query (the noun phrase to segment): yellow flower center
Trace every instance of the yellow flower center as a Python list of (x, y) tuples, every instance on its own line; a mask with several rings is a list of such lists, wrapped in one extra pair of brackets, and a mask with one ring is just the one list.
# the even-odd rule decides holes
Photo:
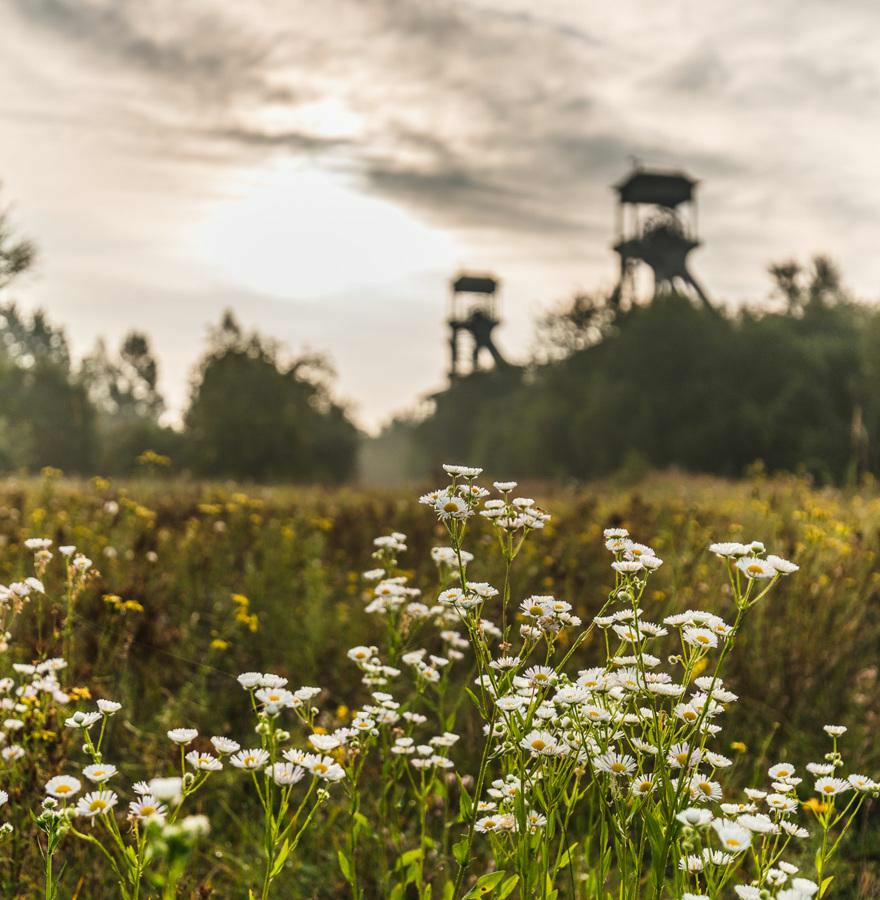
[(535, 738), (531, 743), (532, 748), (539, 751), (545, 749), (546, 745), (544, 741), (539, 738)]

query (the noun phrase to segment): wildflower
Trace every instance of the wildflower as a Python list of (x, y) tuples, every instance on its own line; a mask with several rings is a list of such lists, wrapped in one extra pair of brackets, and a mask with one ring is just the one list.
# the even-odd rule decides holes
[(848, 727), (839, 725), (826, 725), (822, 728), (830, 737), (839, 737), (846, 733)]
[(203, 771), (218, 771), (222, 770), (223, 766), (220, 760), (210, 754), (192, 751), (186, 754), (185, 760), (194, 768)]
[(780, 780), (784, 780), (790, 778), (794, 775), (795, 770), (793, 766), (787, 763), (779, 763), (779, 764), (772, 765), (768, 771), (769, 776), (773, 779)]
[(466, 502), (458, 496), (447, 493), (439, 497), (434, 505), (439, 517), (443, 522), (452, 519), (459, 520), (467, 518), (473, 513)]
[(269, 760), (269, 754), (266, 750), (258, 749), (243, 750), (233, 754), (228, 761), (237, 768), (255, 770), (263, 768)]
[(348, 658), (356, 662), (364, 662), (370, 659), (375, 654), (375, 648), (360, 645), (352, 648), (347, 652)]
[(739, 570), (750, 579), (763, 579), (775, 577), (778, 573), (774, 566), (765, 560), (755, 557), (742, 557), (737, 560), (736, 565)]
[(307, 755), (302, 762), (302, 766), (314, 776), (326, 781), (338, 781), (345, 777), (345, 773), (341, 766), (334, 762), (332, 757)]
[(316, 734), (311, 734), (308, 739), (315, 749), (322, 752), (326, 752), (339, 747), (342, 743), (340, 739), (332, 735)]
[(138, 820), (157, 821), (163, 821), (167, 807), (150, 794), (143, 794), (136, 800), (129, 803), (129, 814)]
[(866, 792), (875, 790), (878, 786), (877, 783), (866, 776), (857, 774), (850, 774), (847, 779), (854, 789), (860, 792)]
[(643, 797), (652, 794), (656, 788), (656, 785), (653, 776), (648, 775), (634, 780), (631, 786), (631, 793), (637, 797)]
[(465, 478), (469, 480), (476, 478), (482, 473), (483, 469), (479, 467), (472, 467), (460, 465), (444, 464), (441, 466), (447, 474)]
[(262, 704), (265, 711), (270, 715), (277, 715), (283, 708), (292, 708), (295, 704), (295, 697), (292, 692), (283, 688), (277, 688), (263, 687), (255, 691), (254, 697)]
[(117, 795), (111, 791), (98, 791), (85, 794), (76, 804), (76, 811), (78, 815), (91, 818), (97, 816), (109, 813), (116, 804), (118, 800)]
[(734, 885), (734, 891), (740, 900), (761, 900), (761, 890), (755, 886), (747, 885)]
[(73, 796), (79, 792), (81, 788), (81, 782), (77, 779), (71, 776), (62, 776), (52, 777), (45, 785), (45, 790), (49, 795), (58, 799), (65, 799)]
[(764, 561), (773, 566), (777, 573), (784, 575), (792, 574), (799, 571), (799, 566), (785, 559), (775, 555), (767, 555)]
[(623, 775), (629, 775), (636, 769), (636, 763), (634, 758), (628, 755), (609, 751), (593, 759), (593, 765), (596, 770), (601, 772), (605, 772), (615, 777), (619, 777)]
[(822, 796), (834, 796), (852, 789), (850, 783), (842, 779), (833, 777), (821, 777), (815, 783), (814, 790)]
[(544, 731), (532, 731), (521, 740), (520, 745), (534, 755), (552, 756), (557, 754), (559, 750), (557, 742), (554, 736), (548, 732)]
[(87, 766), (83, 770), (83, 775), (88, 779), (94, 783), (103, 783), (116, 774), (117, 770), (115, 766), (104, 764), (95, 764)]
[(778, 832), (778, 827), (776, 823), (766, 815), (761, 813), (753, 814), (746, 813), (739, 816), (736, 820), (736, 824), (745, 829), (751, 832), (761, 834), (774, 834)]
[(746, 851), (751, 843), (751, 832), (735, 822), (719, 819), (712, 823), (720, 842), (726, 851), (735, 854)]
[(123, 706), (119, 703), (114, 701), (103, 699), (99, 699), (97, 702), (98, 710), (104, 715), (109, 717), (119, 711)]
[(705, 649), (717, 648), (718, 640), (716, 633), (710, 629), (690, 626), (685, 628), (682, 633), (682, 638), (684, 642), (693, 646)]
[(198, 730), (189, 728), (176, 728), (168, 731), (167, 736), (171, 741), (179, 745), (184, 746), (190, 743), (198, 737)]
[(220, 736), (215, 736), (210, 739), (213, 746), (217, 753), (222, 755), (234, 753), (240, 749), (240, 744), (237, 742), (228, 738)]
[(541, 688), (550, 686), (557, 680), (557, 676), (555, 672), (552, 668), (545, 666), (532, 666), (524, 672), (524, 679), (529, 686), (536, 688)]
[(786, 814), (795, 811), (798, 806), (797, 800), (792, 797), (779, 793), (775, 793), (767, 795), (766, 802), (769, 807), (775, 810)]
[(676, 819), (683, 824), (693, 827), (701, 827), (711, 823), (713, 819), (713, 815), (709, 810), (699, 807), (690, 807), (683, 810), (676, 815)]
[(153, 778), (145, 786), (147, 791), (139, 791), (143, 797), (148, 794), (162, 801), (173, 803), (178, 803), (182, 792), (183, 783), (181, 778), (177, 777)]
[(717, 801), (721, 799), (722, 795), (722, 789), (719, 783), (699, 775), (695, 775), (692, 779), (690, 783), (691, 796), (695, 799), (706, 801)]
[(702, 754), (699, 748), (691, 748), (687, 743), (678, 743), (670, 747), (667, 756), (667, 760), (673, 768), (695, 767), (702, 760)]
[(66, 719), (64, 723), (67, 727), (78, 728), (86, 730), (102, 719), (102, 714), (95, 712), (86, 712), (78, 711)]
[(489, 665), (492, 668), (496, 670), (505, 670), (515, 668), (519, 666), (521, 662), (520, 657), (504, 656), (492, 661)]
[(304, 770), (301, 766), (296, 766), (288, 762), (278, 762), (273, 765), (271, 771), (272, 778), (276, 785), (283, 786), (288, 786), (296, 783), (301, 780), (304, 775)]
[(749, 547), (744, 544), (736, 542), (723, 542), (710, 544), (709, 551), (720, 557), (737, 557), (744, 556), (749, 553)]
[(701, 857), (691, 854), (679, 860), (678, 867), (679, 869), (693, 874), (701, 872), (704, 866)]

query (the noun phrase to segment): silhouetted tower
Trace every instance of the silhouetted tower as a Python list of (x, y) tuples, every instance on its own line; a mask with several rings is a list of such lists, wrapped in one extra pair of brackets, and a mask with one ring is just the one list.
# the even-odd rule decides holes
[(713, 309), (703, 288), (688, 269), (687, 257), (700, 243), (696, 235), (697, 213), (694, 194), (697, 182), (683, 173), (645, 169), (637, 164), (631, 174), (614, 187), (619, 197), (617, 217), (617, 241), (613, 248), (620, 257), (620, 279), (612, 295), (614, 305), (634, 302), (634, 271), (638, 263), (644, 263), (654, 272), (654, 296), (665, 288), (695, 295), (708, 308)]
[(462, 273), (451, 282), (451, 299), (448, 323), (450, 330), (450, 378), (454, 379), (460, 375), (460, 336), (462, 332), (470, 335), (471, 353), (471, 371), (479, 371), (481, 351), (488, 350), (497, 368), (507, 363), (493, 341), (492, 332), (499, 323), (497, 312), (497, 293), (499, 282), (493, 276), (466, 274)]

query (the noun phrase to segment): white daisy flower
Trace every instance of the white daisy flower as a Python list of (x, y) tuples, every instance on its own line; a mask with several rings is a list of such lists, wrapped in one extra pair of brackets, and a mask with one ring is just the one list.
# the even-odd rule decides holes
[(520, 741), (520, 746), (527, 750), (534, 756), (552, 756), (558, 753), (559, 747), (555, 737), (547, 731), (533, 730)]
[(130, 802), (129, 807), (129, 814), (138, 820), (157, 821), (163, 821), (167, 807), (150, 794), (142, 794), (138, 800)]
[(634, 758), (628, 755), (610, 751), (593, 758), (593, 767), (598, 771), (607, 773), (615, 777), (619, 777), (625, 775), (631, 775), (635, 770), (636, 766), (636, 762)]
[(252, 770), (262, 769), (270, 759), (269, 753), (265, 750), (258, 748), (254, 749), (242, 750), (230, 756), (229, 761), (236, 768)]
[(81, 782), (77, 779), (71, 776), (60, 775), (52, 778), (45, 784), (45, 790), (47, 794), (58, 799), (65, 799), (73, 796), (81, 790)]
[(751, 832), (735, 822), (719, 819), (712, 823), (719, 840), (726, 851), (733, 854), (738, 854), (747, 850), (751, 842)]
[(238, 751), (241, 748), (239, 743), (226, 737), (220, 736), (213, 736), (210, 740), (218, 754), (227, 755)]
[(832, 797), (849, 790), (853, 787), (849, 782), (839, 778), (831, 777), (821, 777), (815, 783), (814, 790), (822, 796)]
[(219, 771), (224, 768), (220, 760), (210, 754), (192, 751), (187, 753), (185, 758), (187, 763), (197, 770), (206, 771)]
[(198, 730), (189, 728), (176, 728), (168, 731), (167, 736), (171, 741), (181, 746), (185, 746), (195, 740), (198, 736)]
[(80, 798), (76, 805), (76, 813), (81, 816), (90, 818), (109, 813), (117, 803), (119, 797), (112, 791), (103, 790), (89, 793)]
[(766, 579), (775, 577), (778, 573), (774, 566), (769, 563), (765, 560), (755, 557), (750, 556), (739, 558), (736, 563), (737, 568), (750, 579)]
[(106, 781), (118, 772), (115, 766), (106, 764), (94, 764), (88, 766), (83, 769), (83, 775), (92, 782), (100, 784)]

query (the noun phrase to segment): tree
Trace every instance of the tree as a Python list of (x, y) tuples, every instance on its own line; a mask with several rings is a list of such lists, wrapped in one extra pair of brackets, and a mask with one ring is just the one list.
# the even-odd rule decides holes
[(7, 287), (14, 279), (32, 266), (36, 257), (36, 247), (31, 241), (14, 237), (8, 211), (0, 210), (0, 289)]
[(353, 473), (359, 435), (342, 408), (332, 400), (329, 390), (329, 367), (321, 359), (311, 356), (284, 362), (278, 344), (255, 333), (245, 334), (232, 314), (227, 311), (219, 327), (211, 332), (207, 353), (198, 366), (192, 385), (190, 405), (184, 420), (188, 464), (199, 475), (259, 479), (341, 481)]

